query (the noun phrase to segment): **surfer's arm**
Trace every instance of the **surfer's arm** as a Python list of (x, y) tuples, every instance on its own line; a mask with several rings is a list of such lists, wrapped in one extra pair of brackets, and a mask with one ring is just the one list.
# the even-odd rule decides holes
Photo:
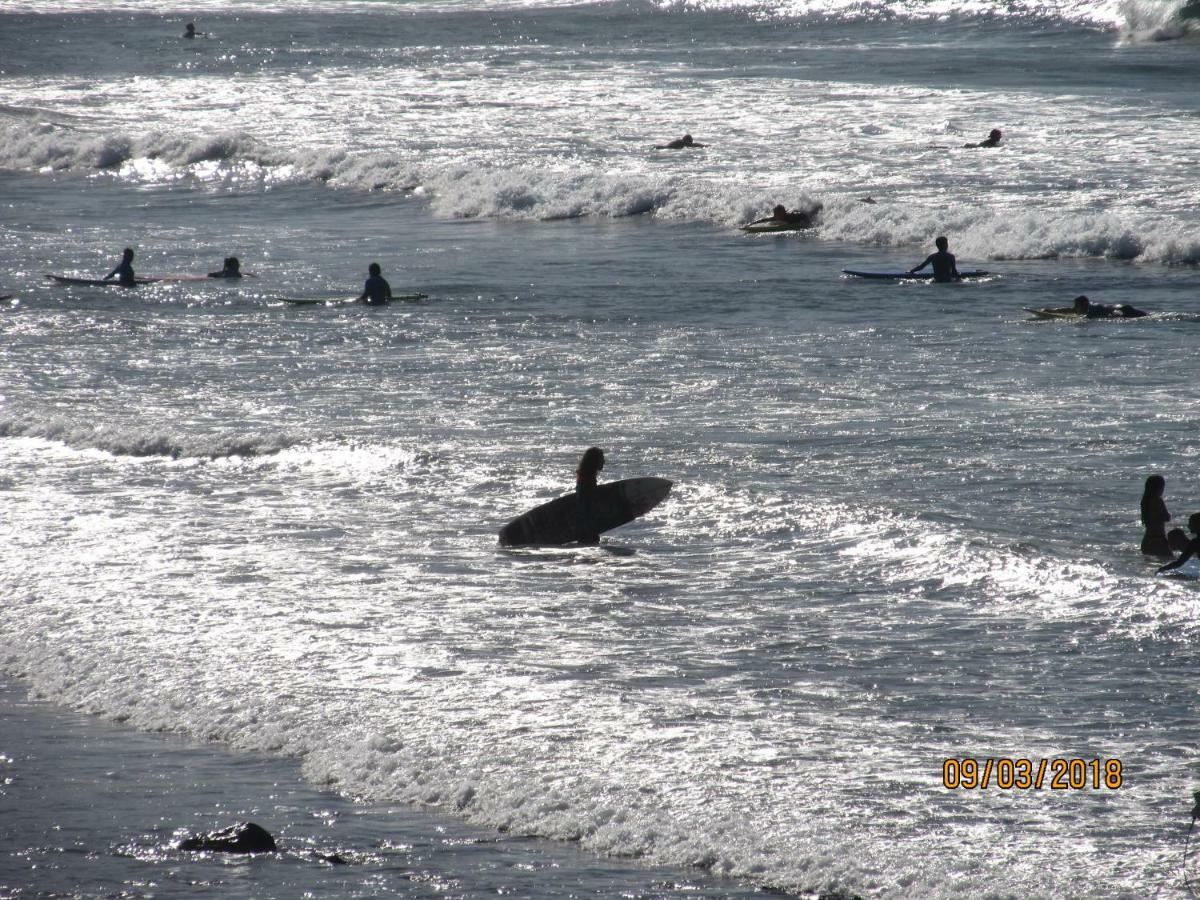
[(120, 263), (115, 268), (106, 275), (104, 277), (102, 280), (110, 280), (119, 272), (121, 268)]
[(1200, 548), (1200, 541), (1192, 540), (1181, 554), (1179, 558), (1158, 568), (1156, 572), (1161, 573), (1179, 568), (1187, 562)]
[(923, 262), (909, 270), (909, 274), (915, 273), (929, 265), (930, 265), (933, 259), (933, 255), (927, 257)]

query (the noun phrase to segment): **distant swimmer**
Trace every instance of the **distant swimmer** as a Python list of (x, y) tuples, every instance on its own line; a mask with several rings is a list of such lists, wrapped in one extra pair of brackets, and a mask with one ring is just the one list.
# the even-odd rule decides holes
[(122, 259), (112, 271), (105, 276), (103, 280), (107, 281), (116, 276), (120, 285), (130, 287), (136, 285), (135, 275), (132, 264), (134, 257), (134, 251), (130, 248), (125, 248), (123, 251)]
[(774, 206), (771, 216), (755, 220), (745, 227), (777, 223), (795, 225), (799, 227), (812, 227), (815, 223), (816, 218), (823, 208), (823, 204), (815, 203), (807, 211), (797, 210), (790, 211), (782, 204)]
[(1200, 512), (1190, 516), (1188, 520), (1188, 529), (1195, 535), (1188, 540), (1179, 557), (1173, 561), (1158, 568), (1156, 572), (1161, 573), (1179, 568), (1191, 558), (1200, 552)]
[(937, 282), (948, 282), (962, 280), (957, 268), (955, 256), (948, 252), (948, 239), (944, 236), (940, 236), (934, 241), (938, 251), (930, 255), (920, 264), (909, 270), (907, 274), (914, 274), (927, 266), (932, 266), (933, 279)]
[(240, 260), (236, 257), (229, 257), (224, 259), (222, 270), (208, 273), (208, 278), (242, 278), (243, 274), (240, 269)]
[(365, 283), (363, 293), (358, 299), (369, 305), (386, 305), (392, 298), (392, 292), (389, 283), (382, 277), (380, 264), (372, 262), (369, 266), (369, 276)]
[(185, 26), (185, 31), (182, 37), (186, 39), (192, 39), (198, 36), (204, 36), (204, 33), (196, 31), (196, 27), (194, 23), (190, 22)]
[(1148, 316), (1146, 312), (1126, 304), (1110, 305), (1092, 303), (1086, 295), (1080, 295), (1074, 299), (1072, 308), (1074, 313), (1090, 319), (1117, 318), (1138, 318)]
[(978, 143), (970, 144), (965, 144), (963, 148), (993, 148), (1000, 145), (1002, 137), (1002, 133), (1000, 129), (992, 129), (986, 139)]
[(689, 148), (701, 148), (707, 145), (695, 142), (690, 134), (685, 134), (680, 138), (676, 139), (662, 145), (656, 145), (655, 149), (662, 150), (673, 150)]
[(1145, 530), (1141, 545), (1142, 554), (1170, 558), (1174, 556), (1166, 530), (1166, 523), (1172, 520), (1163, 496), (1165, 489), (1165, 479), (1160, 475), (1155, 474), (1147, 477), (1140, 503), (1140, 517)]

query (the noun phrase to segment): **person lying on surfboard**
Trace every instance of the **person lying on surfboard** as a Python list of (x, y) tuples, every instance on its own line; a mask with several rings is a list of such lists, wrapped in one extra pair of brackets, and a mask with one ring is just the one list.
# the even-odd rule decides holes
[(220, 271), (208, 273), (207, 277), (212, 278), (239, 278), (243, 277), (240, 267), (240, 262), (237, 257), (229, 257), (224, 259), (223, 263), (223, 267)]
[(796, 210), (790, 211), (782, 204), (776, 205), (773, 209), (771, 216), (758, 219), (749, 223), (745, 227), (775, 223), (791, 224), (806, 228), (814, 226), (816, 217), (824, 207), (821, 203), (815, 203), (806, 211)]
[(907, 274), (914, 274), (931, 264), (934, 282), (947, 282), (961, 280), (961, 277), (956, 267), (956, 259), (954, 255), (948, 252), (948, 239), (944, 236), (940, 236), (934, 241), (938, 251), (930, 255), (920, 264), (909, 270)]
[(1161, 573), (1179, 568), (1193, 556), (1200, 552), (1200, 513), (1190, 515), (1187, 526), (1194, 536), (1188, 542), (1177, 559), (1158, 568), (1156, 573)]
[(663, 145), (656, 145), (655, 149), (662, 150), (671, 150), (689, 148), (701, 148), (707, 145), (695, 142), (690, 134), (685, 133), (682, 137), (671, 141)]
[(386, 305), (392, 298), (392, 292), (389, 283), (382, 277), (380, 264), (372, 262), (369, 266), (369, 276), (365, 283), (363, 292), (358, 299), (369, 305)]
[(963, 148), (991, 148), (999, 146), (1002, 138), (1002, 133), (1000, 129), (992, 129), (986, 139), (978, 143), (972, 144), (965, 144)]
[(117, 276), (120, 286), (136, 286), (135, 274), (132, 266), (132, 262), (134, 258), (134, 251), (130, 248), (125, 248), (123, 251), (122, 259), (112, 271), (105, 276), (103, 280), (107, 281)]
[(1080, 295), (1074, 299), (1072, 308), (1075, 313), (1090, 319), (1105, 318), (1135, 318), (1144, 317), (1149, 314), (1128, 304), (1110, 305), (1092, 303), (1086, 295)]

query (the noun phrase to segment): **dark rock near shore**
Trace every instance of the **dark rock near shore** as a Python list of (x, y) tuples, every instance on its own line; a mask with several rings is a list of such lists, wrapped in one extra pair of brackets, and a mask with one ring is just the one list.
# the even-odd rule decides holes
[(276, 846), (274, 839), (266, 830), (254, 823), (242, 822), (220, 830), (186, 838), (179, 843), (179, 849), (190, 851), (203, 851), (233, 853), (258, 853), (275, 852)]

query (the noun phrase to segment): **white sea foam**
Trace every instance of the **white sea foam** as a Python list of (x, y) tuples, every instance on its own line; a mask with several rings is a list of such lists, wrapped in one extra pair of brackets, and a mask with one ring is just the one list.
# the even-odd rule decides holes
[(94, 449), (117, 456), (217, 459), (227, 457), (250, 457), (276, 453), (296, 443), (297, 437), (283, 432), (258, 432), (199, 434), (188, 434), (182, 431), (147, 429), (74, 420), (62, 417), (50, 418), (9, 414), (0, 415), (0, 438), (33, 438), (60, 443), (75, 449)]

